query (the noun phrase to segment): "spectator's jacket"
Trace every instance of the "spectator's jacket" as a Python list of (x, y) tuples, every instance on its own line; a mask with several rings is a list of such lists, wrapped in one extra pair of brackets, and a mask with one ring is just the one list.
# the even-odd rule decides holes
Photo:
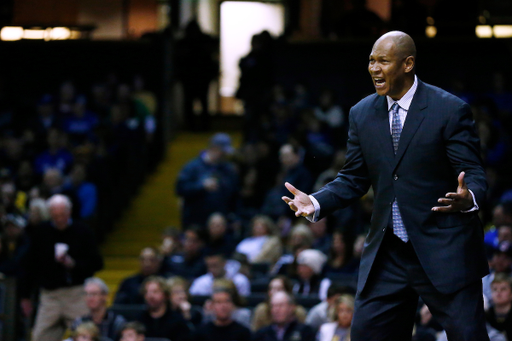
[[(226, 214), (233, 212), (235, 207), (235, 199), (238, 192), (238, 177), (232, 164), (228, 162), (221, 162), (217, 164), (210, 164), (205, 162), (203, 154), (187, 164), (180, 173), (177, 181), (176, 188), (177, 194), (184, 199), (182, 217), (184, 228), (193, 224), (204, 225), (209, 215), (215, 212)], [(210, 192), (204, 189), (203, 182), (206, 178), (213, 178), (217, 179), (219, 186), (218, 190)]]
[[(117, 314), (110, 310), (107, 310), (105, 316), (103, 320), (100, 324), (96, 324), (100, 332), (100, 336), (108, 338), (112, 340), (117, 340), (119, 336), (119, 333), (126, 322), (125, 318), (122, 316)], [(70, 330), (74, 331), (81, 324), (85, 322), (93, 321), (91, 315), (85, 315), (74, 320)]]
[(277, 333), (277, 327), (273, 324), (263, 328), (259, 330), (254, 334), (253, 341), (315, 341), (315, 334), (314, 330), (310, 327), (304, 324), (302, 324), (296, 321), (292, 321), (287, 327), (286, 326), (283, 338), (279, 340)]
[(144, 298), (140, 292), (140, 287), (142, 283), (146, 277), (141, 274), (136, 274), (136, 275), (126, 278), (121, 284), (116, 294), (114, 304), (145, 304)]
[[(71, 221), (70, 225), (63, 231), (58, 230), (53, 226), (51, 222), (45, 223), (34, 229), (31, 239), (27, 256), (23, 263), (26, 270), (26, 274), (22, 280), (20, 289), (22, 297), (29, 297), (34, 284), (46, 290), (51, 290), (79, 285), (83, 285), (85, 279), (93, 276), (95, 272), (103, 269), (103, 259), (99, 252), (96, 240), (92, 230), (83, 223)], [(71, 269), (64, 268), (64, 265), (55, 260), (55, 243), (65, 243), (69, 246), (68, 255), (75, 261), (75, 266)]]

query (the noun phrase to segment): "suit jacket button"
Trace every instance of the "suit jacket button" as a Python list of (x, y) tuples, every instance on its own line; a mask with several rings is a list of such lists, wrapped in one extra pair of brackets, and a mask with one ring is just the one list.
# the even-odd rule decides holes
[(393, 178), (395, 181), (398, 180), (398, 175), (396, 174), (395, 173)]
[(384, 227), (382, 231), (385, 232), (385, 228)]

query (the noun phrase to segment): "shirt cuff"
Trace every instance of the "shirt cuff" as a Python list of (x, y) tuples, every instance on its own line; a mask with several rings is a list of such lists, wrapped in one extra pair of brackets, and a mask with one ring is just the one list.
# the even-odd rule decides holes
[[(473, 212), (479, 210), (479, 207), (476, 201), (474, 193), (469, 189), (467, 190), (471, 193), (473, 200), (473, 204), (474, 204), (472, 208), (468, 210), (464, 210), (460, 212), (465, 213)], [(316, 209), (316, 206), (315, 207)]]
[(314, 223), (318, 221), (318, 219), (320, 212), (320, 206), (317, 200), (311, 195), (309, 195), (309, 197), (312, 202), (315, 209), (315, 212), (311, 215), (306, 216), (306, 219), (309, 221)]

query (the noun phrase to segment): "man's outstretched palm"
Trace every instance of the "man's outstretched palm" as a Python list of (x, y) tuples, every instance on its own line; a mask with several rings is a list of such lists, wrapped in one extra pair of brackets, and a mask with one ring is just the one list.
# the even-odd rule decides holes
[(315, 211), (314, 205), (311, 200), (307, 194), (297, 189), (292, 185), (286, 181), (285, 186), (295, 197), (292, 199), (286, 196), (282, 196), (282, 200), (286, 202), (293, 211), (295, 211), (295, 217), (312, 215)]

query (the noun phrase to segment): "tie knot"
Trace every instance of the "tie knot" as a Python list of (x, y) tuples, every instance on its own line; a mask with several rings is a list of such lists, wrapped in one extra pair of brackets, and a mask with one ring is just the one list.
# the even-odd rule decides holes
[(395, 102), (392, 107), (393, 108), (391, 108), (393, 112), (398, 112), (399, 107), (400, 107), (398, 103), (396, 102)]

